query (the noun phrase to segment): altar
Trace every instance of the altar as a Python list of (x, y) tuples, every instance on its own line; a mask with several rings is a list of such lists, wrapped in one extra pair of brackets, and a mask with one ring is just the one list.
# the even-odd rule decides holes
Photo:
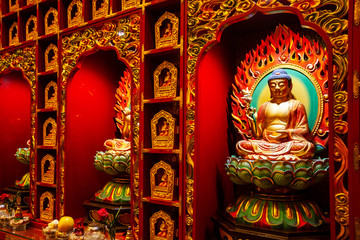
[[(81, 236), (88, 229), (103, 231), (102, 236), (112, 238), (113, 233), (128, 239), (152, 239), (163, 240), (188, 239), (360, 239), (359, 174), (359, 127), (360, 1), (268, 1), (90, 0), (2, 0), (0, 15), (1, 34), (0, 45), (0, 202), (1, 236), (25, 239), (43, 239), (47, 230), (68, 237), (75, 233)], [(26, 222), (25, 230), (20, 233), (11, 232), (10, 220), (14, 225)], [(71, 223), (60, 231), (57, 224), (64, 216)], [(95, 222), (107, 226), (102, 230), (94, 227)]]

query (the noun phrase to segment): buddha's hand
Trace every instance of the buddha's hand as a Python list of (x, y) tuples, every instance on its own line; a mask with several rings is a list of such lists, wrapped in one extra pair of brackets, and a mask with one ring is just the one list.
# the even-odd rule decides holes
[(289, 133), (288, 130), (277, 130), (273, 132), (270, 136), (274, 139), (275, 139), (280, 142), (282, 141), (280, 140), (287, 139), (289, 137)]

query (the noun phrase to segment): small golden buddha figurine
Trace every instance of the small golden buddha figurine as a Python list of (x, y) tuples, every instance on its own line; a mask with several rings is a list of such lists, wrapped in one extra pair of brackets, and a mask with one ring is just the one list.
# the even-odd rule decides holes
[[(262, 104), (259, 108), (258, 112), (254, 114), (255, 110), (248, 106), (247, 112), (247, 116), (251, 130), (255, 139), (245, 140), (239, 141), (236, 145), (237, 153), (242, 157), (248, 159), (289, 160), (308, 159), (312, 158), (315, 152), (314, 144), (310, 141), (310, 137), (307, 117), (304, 105), (299, 101), (294, 99), (293, 95), (291, 94), (292, 86), (291, 78), (284, 69), (277, 69), (273, 71), (268, 80), (268, 84), (271, 95), (271, 100)], [(248, 95), (244, 100), (250, 102), (252, 99)]]
[(167, 136), (169, 133), (169, 124), (166, 119), (163, 121), (163, 123), (160, 128), (159, 136)]
[(167, 237), (167, 226), (164, 220), (162, 220), (159, 228), (159, 233), (158, 231), (157, 236), (165, 238)]

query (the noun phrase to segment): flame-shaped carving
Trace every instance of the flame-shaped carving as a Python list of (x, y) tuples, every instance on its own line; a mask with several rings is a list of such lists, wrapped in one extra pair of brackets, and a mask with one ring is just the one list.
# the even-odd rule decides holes
[(122, 137), (126, 140), (128, 140), (130, 132), (130, 123), (131, 125), (130, 118), (131, 110), (130, 106), (131, 102), (131, 76), (129, 71), (125, 70), (123, 75), (120, 79), (119, 83), (119, 87), (116, 90), (116, 92), (115, 97), (116, 95), (117, 102), (114, 108), (117, 114), (116, 119), (116, 125), (120, 131), (122, 135)]
[(293, 65), (302, 69), (311, 74), (316, 81), (321, 95), (323, 98), (323, 102), (319, 103), (319, 108), (321, 108), (322, 116), (318, 117), (317, 122), (313, 129), (314, 141), (325, 148), (328, 136), (328, 126), (327, 122), (328, 110), (328, 74), (327, 70), (328, 66), (327, 62), (328, 58), (325, 49), (317, 42), (310, 40), (305, 37), (293, 32), (287, 26), (279, 25), (274, 32), (266, 37), (256, 49), (251, 51), (245, 55), (245, 59), (240, 64), (237, 70), (234, 83), (232, 87), (231, 103), (233, 122), (235, 126), (244, 138), (251, 138), (252, 136), (245, 113), (246, 103), (244, 99), (245, 95), (253, 91), (257, 84), (268, 71), (268, 70), (280, 65)]

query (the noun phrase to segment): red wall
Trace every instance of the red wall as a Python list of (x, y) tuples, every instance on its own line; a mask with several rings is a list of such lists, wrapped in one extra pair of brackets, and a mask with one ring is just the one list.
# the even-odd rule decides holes
[(196, 148), (195, 153), (197, 162), (195, 162), (195, 200), (195, 214), (196, 239), (208, 239), (213, 229), (211, 217), (215, 215), (217, 210), (223, 211), (229, 203), (233, 192), (232, 185), (225, 172), (224, 167), (228, 154), (227, 128), (228, 130), (227, 107), (227, 102), (230, 85), (234, 77), (235, 62), (233, 54), (235, 52), (229, 49), (230, 41), (226, 39), (219, 44), (213, 47), (208, 51), (199, 64), (198, 73), (196, 116)]
[(17, 71), (13, 71), (0, 77), (0, 137), (0, 190), (6, 187), (13, 186), (16, 180), (20, 180), (23, 175), (27, 172), (29, 172), (29, 166), (21, 163), (17, 161), (14, 155), (18, 147), (28, 147), (26, 143), (30, 138), (30, 117), (31, 89), (29, 83), (24, 78), (21, 72)]
[(105, 151), (103, 144), (106, 139), (115, 138), (116, 127), (113, 119), (116, 115), (114, 108), (116, 100), (115, 95), (115, 91), (118, 86), (118, 82), (125, 69), (125, 65), (117, 59), (116, 51), (106, 51), (100, 50), (98, 52), (83, 58), (78, 65), (79, 69), (70, 80), (68, 84), (66, 102), (65, 163), (65, 214), (76, 218), (85, 216), (86, 212), (83, 203), (85, 200), (93, 198), (95, 193), (103, 187), (112, 177), (106, 173), (96, 170), (93, 165), (94, 161), (94, 157), (97, 151)]

